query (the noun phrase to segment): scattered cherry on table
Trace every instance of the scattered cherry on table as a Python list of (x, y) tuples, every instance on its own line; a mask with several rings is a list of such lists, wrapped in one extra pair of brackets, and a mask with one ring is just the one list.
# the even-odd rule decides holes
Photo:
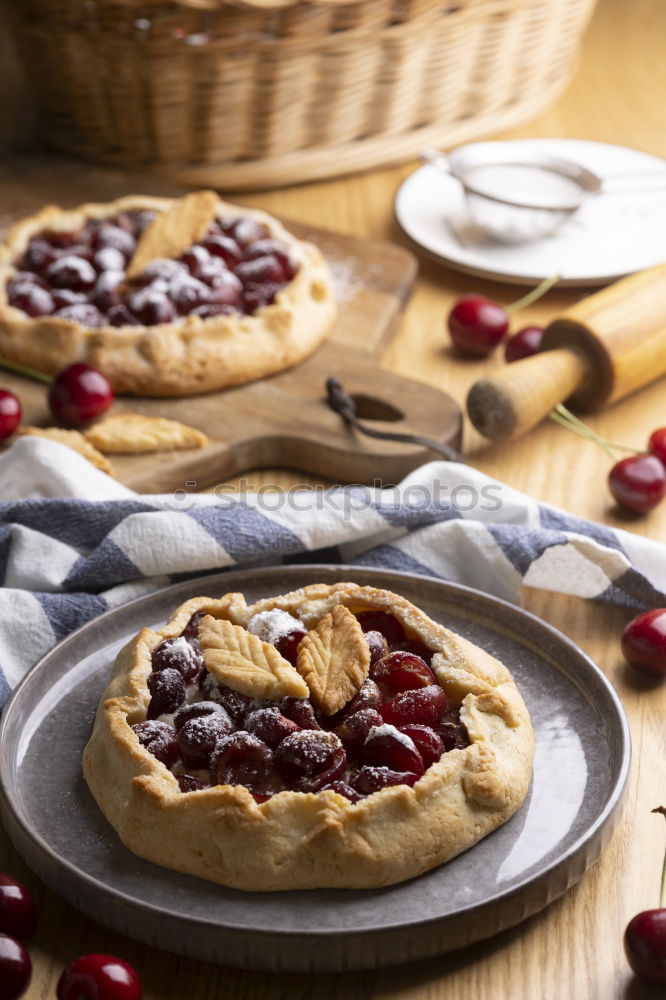
[(659, 459), (666, 467), (666, 427), (662, 427), (655, 430), (651, 435), (649, 441), (649, 451)]
[(125, 961), (112, 955), (95, 953), (82, 956), (71, 962), (64, 970), (57, 984), (57, 1000), (141, 1000), (142, 992), (140, 979), (135, 969)]
[(538, 326), (526, 326), (518, 331), (508, 339), (505, 348), (505, 359), (508, 364), (532, 356), (538, 352), (543, 336), (543, 328)]
[(16, 1000), (23, 995), (29, 983), (32, 972), (31, 960), (23, 944), (8, 935), (0, 933), (0, 1000)]
[(653, 454), (637, 454), (621, 460), (611, 467), (608, 479), (610, 492), (620, 507), (634, 513), (646, 513), (658, 505), (666, 494), (666, 469), (660, 460)]
[(13, 393), (7, 390), (0, 389), (0, 441), (9, 438), (16, 430), (20, 423), (22, 416), (22, 409), (21, 404), (17, 396)]
[[(643, 911), (634, 916), (627, 926), (624, 937), (624, 947), (629, 964), (636, 975), (653, 983), (666, 984), (666, 856), (662, 872), (662, 881), (659, 908)], [(666, 808), (658, 807), (652, 811), (666, 816)]]
[(0, 933), (6, 934), (23, 941), (29, 940), (34, 936), (37, 920), (36, 908), (31, 894), (23, 885), (9, 876), (0, 873)]
[(456, 302), (448, 316), (448, 326), (453, 344), (462, 353), (479, 357), (485, 357), (490, 354), (505, 336), (509, 328), (509, 316), (505, 309), (485, 296), (478, 294), (464, 296)]
[(629, 664), (636, 669), (652, 674), (666, 676), (666, 609), (656, 609), (641, 613), (628, 623), (623, 633), (621, 643), (623, 655)]
[(78, 427), (83, 426), (107, 410), (113, 402), (114, 394), (111, 384), (104, 374), (85, 363), (79, 362), (68, 367), (55, 376), (49, 388), (48, 399), (51, 412), (57, 420), (69, 427)]

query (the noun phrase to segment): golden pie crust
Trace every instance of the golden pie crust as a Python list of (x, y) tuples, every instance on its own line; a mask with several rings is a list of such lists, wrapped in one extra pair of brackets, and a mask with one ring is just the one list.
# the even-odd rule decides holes
[(89, 218), (109, 218), (121, 212), (147, 210), (167, 212), (175, 199), (131, 195), (106, 203), (87, 203), (67, 212), (53, 205), (13, 224), (0, 251), (0, 357), (52, 375), (74, 362), (85, 362), (104, 372), (118, 393), (151, 396), (179, 396), (202, 393), (261, 378), (297, 364), (314, 351), (332, 327), (337, 311), (329, 269), (318, 248), (293, 236), (277, 220), (262, 211), (240, 207), (217, 199), (217, 215), (251, 218), (266, 225), (270, 236), (285, 243), (299, 269), (293, 279), (279, 291), (273, 304), (260, 308), (252, 315), (227, 315), (206, 319), (190, 315), (180, 322), (161, 325), (87, 328), (74, 321), (54, 316), (32, 318), (7, 303), (6, 283), (17, 270), (12, 262), (22, 256), (31, 237), (46, 229), (68, 231), (81, 229)]
[[(119, 653), (110, 683), (102, 699), (83, 759), (84, 777), (103, 812), (129, 850), (157, 864), (237, 889), (255, 891), (321, 888), (367, 888), (383, 886), (414, 877), (462, 853), (509, 819), (523, 804), (530, 780), (535, 741), (527, 709), (506, 667), (483, 650), (434, 621), (407, 600), (388, 591), (346, 583), (332, 585), (317, 584), (247, 606), (242, 594), (227, 594), (220, 601), (201, 596), (183, 604), (159, 633), (146, 628)], [(223, 785), (181, 794), (175, 776), (140, 744), (130, 725), (144, 721), (150, 697), (146, 682), (151, 669), (151, 651), (166, 638), (178, 636), (197, 610), (234, 626), (245, 626), (254, 614), (277, 608), (296, 614), (310, 630), (340, 604), (354, 612), (375, 608), (392, 613), (409, 634), (436, 650), (431, 666), (451, 701), (462, 703), (461, 716), (470, 738), (469, 747), (448, 751), (412, 786), (386, 787), (355, 804), (330, 789), (314, 794), (283, 790), (259, 805), (245, 787)], [(215, 624), (206, 616), (199, 630)]]
[(205, 447), (209, 442), (206, 435), (194, 428), (171, 419), (158, 417), (148, 417), (142, 414), (122, 413), (109, 416), (86, 431), (84, 437), (94, 447), (105, 454), (141, 454), (165, 450), (179, 450)]

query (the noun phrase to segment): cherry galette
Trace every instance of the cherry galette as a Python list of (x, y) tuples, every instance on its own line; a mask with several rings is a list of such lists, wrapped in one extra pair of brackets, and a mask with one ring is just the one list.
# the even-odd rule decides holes
[(269, 374), (299, 361), (315, 348), (331, 327), (335, 310), (329, 271), (317, 247), (297, 240), (269, 215), (224, 203), (212, 192), (202, 191), (177, 200), (132, 196), (103, 205), (89, 204), (68, 212), (50, 207), (13, 225), (0, 252), (0, 356), (51, 374), (74, 362), (85, 361), (105, 372), (117, 392), (178, 395), (206, 391)]
[(366, 888), (403, 880), (448, 860), (506, 821), (522, 804), (532, 768), (533, 736), (528, 714), (508, 671), (493, 657), (436, 623), (402, 597), (386, 591), (344, 583), (331, 586), (319, 584), (248, 606), (241, 594), (227, 594), (220, 600), (197, 598), (182, 605), (162, 631), (143, 630), (119, 655), (114, 676), (101, 704), (84, 759), (84, 773), (96, 800), (127, 846), (148, 860), (240, 889), (263, 890), (332, 886)]

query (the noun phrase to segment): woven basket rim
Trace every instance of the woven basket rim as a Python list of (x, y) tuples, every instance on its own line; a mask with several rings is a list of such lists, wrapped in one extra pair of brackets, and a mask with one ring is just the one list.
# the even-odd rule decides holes
[[(169, 6), (186, 8), (192, 10), (211, 11), (220, 10), (226, 7), (246, 8), (264, 10), (284, 9), (299, 6), (347, 6), (372, 3), (372, 0), (168, 0)], [(535, 0), (457, 0), (456, 7), (486, 9), (490, 12), (500, 9), (504, 11), (520, 8)], [(164, 7), (166, 0), (108, 0), (115, 7), (135, 8), (138, 15), (147, 14), (155, 7)], [(5, 0), (8, 4), (21, 5), (22, 0)], [(95, 0), (101, 7), (106, 0)]]

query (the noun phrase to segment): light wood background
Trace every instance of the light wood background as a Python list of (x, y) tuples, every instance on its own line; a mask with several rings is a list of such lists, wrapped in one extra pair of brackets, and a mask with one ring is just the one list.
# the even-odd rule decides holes
[[(635, 748), (630, 793), (621, 827), (602, 859), (566, 897), (517, 928), (456, 955), (378, 973), (317, 977), (257, 974), (201, 965), (145, 948), (81, 916), (39, 885), (0, 832), (0, 869), (23, 879), (37, 894), (42, 917), (33, 951), (34, 975), (29, 997), (38, 1000), (54, 997), (57, 978), (68, 960), (87, 951), (111, 951), (137, 965), (148, 1000), (443, 1000), (635, 1000), (664, 994), (633, 979), (623, 956), (622, 937), (627, 920), (638, 910), (657, 905), (662, 850), (666, 837), (663, 821), (649, 810), (666, 802), (664, 719), (666, 715), (666, 688), (640, 681), (623, 665), (617, 640), (628, 613), (551, 593), (526, 591), (523, 605), (568, 634), (599, 662), (620, 694), (629, 716)], [(586, 37), (581, 66), (563, 99), (539, 120), (510, 134), (517, 136), (572, 136), (625, 143), (666, 157), (666, 3), (662, 0), (602, 0)], [(544, 425), (519, 442), (490, 448), (468, 432), (466, 451), (471, 463), (515, 487), (573, 512), (663, 540), (666, 533), (666, 505), (640, 520), (624, 521), (611, 508), (605, 485), (609, 461), (601, 450), (552, 425)], [(401, 329), (384, 358), (385, 367), (443, 387), (462, 402), (472, 380), (502, 361), (499, 356), (486, 362), (466, 362), (453, 357), (446, 344), (445, 317), (457, 294), (474, 288), (508, 303), (514, 297), (511, 288), (468, 278), (426, 262)], [(361, 236), (400, 240), (392, 221), (392, 199), (397, 186), (412, 167), (244, 198), (246, 202), (289, 216)], [(666, 394), (664, 380), (589, 421), (605, 437), (641, 447), (654, 427), (666, 425)], [(522, 321), (545, 321), (573, 297), (560, 292), (525, 312)], [(309, 480), (277, 471), (246, 476), (247, 485), (289, 486)]]

